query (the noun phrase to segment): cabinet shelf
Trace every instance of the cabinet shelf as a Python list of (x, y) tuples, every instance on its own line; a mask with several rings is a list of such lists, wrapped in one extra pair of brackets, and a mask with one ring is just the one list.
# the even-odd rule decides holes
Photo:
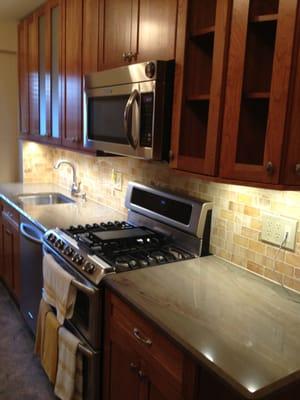
[(210, 95), (208, 94), (198, 94), (200, 95), (195, 95), (187, 96), (187, 101), (191, 102), (202, 101), (209, 101), (210, 97)]
[(244, 95), (245, 98), (248, 99), (269, 99), (270, 95), (270, 92), (245, 92)]
[(256, 15), (250, 18), (250, 22), (255, 23), (259, 23), (268, 22), (277, 21), (278, 17), (278, 14), (268, 14), (264, 15)]
[(190, 34), (190, 38), (194, 40), (200, 40), (208, 36), (210, 36), (214, 34), (215, 30), (215, 25), (211, 25), (211, 26), (201, 28), (195, 31)]

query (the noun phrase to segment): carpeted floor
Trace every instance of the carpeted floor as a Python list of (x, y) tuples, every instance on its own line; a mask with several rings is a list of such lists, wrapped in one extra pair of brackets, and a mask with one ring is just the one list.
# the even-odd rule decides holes
[(33, 353), (34, 341), (26, 326), (22, 317), (17, 308), (9, 296), (6, 290), (0, 281), (0, 400), (51, 400), (58, 399), (54, 396), (52, 388), (37, 359)]

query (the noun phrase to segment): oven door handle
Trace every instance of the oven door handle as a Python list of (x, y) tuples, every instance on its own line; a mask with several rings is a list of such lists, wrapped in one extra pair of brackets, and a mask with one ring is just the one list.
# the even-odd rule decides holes
[[(41, 232), (36, 228), (32, 226), (22, 223), (20, 224), (20, 229), (21, 235), (30, 241), (36, 244), (41, 245), (42, 245), (43, 242), (41, 238), (42, 236)], [(34, 236), (28, 232), (30, 232), (35, 234), (35, 236)]]
[[(138, 90), (134, 89), (136, 90), (133, 90), (129, 98), (125, 107), (124, 116), (124, 128), (127, 139), (129, 143), (133, 149), (136, 149), (138, 144), (138, 139), (133, 137), (132, 133), (133, 123), (132, 125), (133, 113), (133, 106), (135, 101), (136, 101), (138, 105), (140, 97)], [(140, 116), (137, 117), (140, 118)]]
[(95, 295), (96, 292), (95, 289), (89, 287), (74, 279), (72, 281), (72, 285), (78, 289), (79, 290), (83, 292), (88, 295)]
[(94, 356), (93, 352), (87, 348), (87, 347), (80, 343), (79, 343), (78, 347), (79, 351), (83, 353), (86, 357), (91, 358)]

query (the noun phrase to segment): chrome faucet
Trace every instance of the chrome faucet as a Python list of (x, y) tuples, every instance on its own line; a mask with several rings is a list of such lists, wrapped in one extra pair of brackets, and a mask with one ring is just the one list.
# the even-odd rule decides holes
[(72, 169), (73, 175), (73, 180), (71, 188), (71, 195), (75, 197), (79, 197), (85, 200), (86, 200), (86, 194), (85, 192), (81, 192), (81, 182), (78, 182), (77, 177), (76, 169), (74, 164), (71, 162), (67, 160), (60, 160), (54, 165), (54, 169), (57, 169), (63, 164), (69, 165)]

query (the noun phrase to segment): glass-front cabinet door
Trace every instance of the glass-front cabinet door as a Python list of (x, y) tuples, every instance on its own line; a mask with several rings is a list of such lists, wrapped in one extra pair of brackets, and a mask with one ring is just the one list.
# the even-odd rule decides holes
[[(20, 45), (24, 43), (28, 43), (27, 60), (20, 56), (19, 65), (21, 73), (24, 69), (23, 64), (28, 68), (28, 75), (20, 74), (20, 89), (26, 88), (25, 82), (28, 81), (28, 104), (25, 108), (24, 101), (20, 103), (21, 127), (21, 133), (29, 137), (34, 135), (35, 139), (44, 142), (51, 142), (60, 143), (61, 131), (61, 72), (61, 13), (60, 0), (50, 0), (22, 22), (20, 26), (26, 26), (26, 31), (19, 29), (19, 37)], [(23, 128), (25, 114), (29, 115), (28, 132)], [(27, 39), (21, 36), (27, 34)]]
[(285, 122), (288, 104), (288, 98), (297, 8), (297, 1), (275, 0), (264, 1), (254, 0), (233, 0), (233, 6), (229, 50), (227, 79), (220, 170), (221, 177), (246, 181), (278, 184), (280, 177), (280, 170), (285, 131)]

